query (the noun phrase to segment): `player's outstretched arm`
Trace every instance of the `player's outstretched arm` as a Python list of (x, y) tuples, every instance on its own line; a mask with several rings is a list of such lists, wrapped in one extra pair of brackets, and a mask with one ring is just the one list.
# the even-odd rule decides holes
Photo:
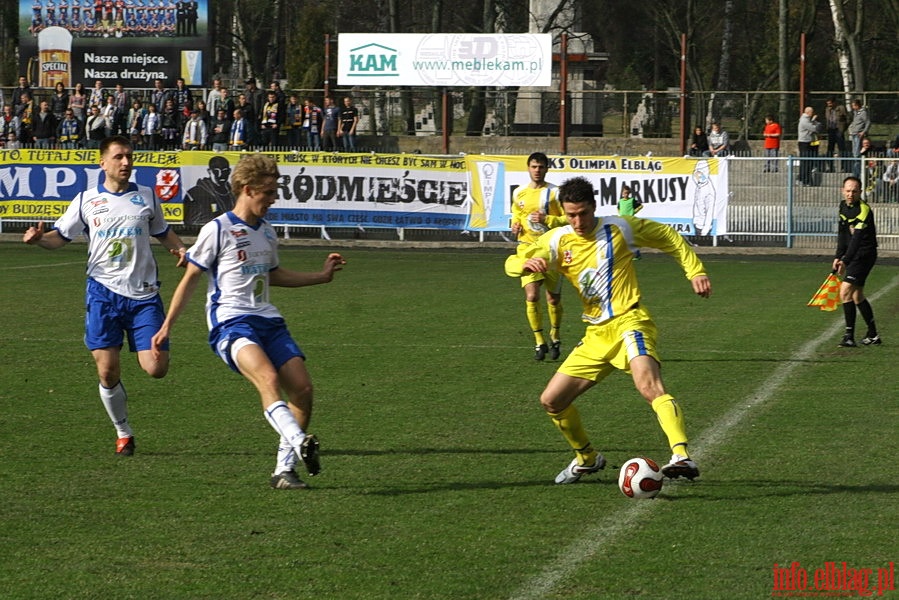
[(707, 275), (699, 275), (690, 280), (695, 293), (700, 296), (706, 298), (710, 297), (712, 291), (711, 288), (711, 284)]
[(165, 319), (159, 330), (153, 337), (151, 341), (151, 351), (154, 358), (159, 361), (162, 346), (169, 338), (171, 329), (177, 319), (183, 311), (193, 294), (203, 273), (201, 269), (192, 263), (188, 263), (186, 270), (173, 295), (169, 309)]
[(339, 253), (332, 253), (325, 259), (322, 271), (315, 273), (298, 272), (279, 267), (269, 273), (269, 281), (270, 285), (281, 287), (301, 287), (326, 283), (331, 282), (335, 272), (340, 271), (347, 262)]
[(176, 265), (176, 267), (186, 267), (187, 263), (187, 251), (184, 244), (176, 233), (171, 229), (170, 227), (165, 236), (166, 237), (159, 238), (160, 243), (169, 250), (169, 253), (178, 258)]
[(68, 241), (60, 235), (58, 231), (54, 229), (45, 233), (45, 222), (39, 221), (36, 226), (29, 227), (23, 235), (23, 242), (30, 245), (36, 245), (46, 249), (55, 249), (64, 246)]

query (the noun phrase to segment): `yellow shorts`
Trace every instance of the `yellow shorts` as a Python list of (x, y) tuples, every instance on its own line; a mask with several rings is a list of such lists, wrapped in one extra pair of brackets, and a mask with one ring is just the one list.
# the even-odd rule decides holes
[(620, 316), (598, 325), (589, 325), (582, 339), (558, 369), (563, 374), (597, 382), (602, 380), (616, 369), (629, 372), (629, 361), (637, 356), (648, 355), (659, 361), (656, 351), (657, 329), (648, 310), (638, 306)]
[(550, 271), (545, 273), (528, 273), (520, 277), (521, 283), (521, 287), (523, 288), (530, 283), (541, 282), (546, 286), (546, 290), (553, 294), (560, 294), (563, 279), (560, 273)]

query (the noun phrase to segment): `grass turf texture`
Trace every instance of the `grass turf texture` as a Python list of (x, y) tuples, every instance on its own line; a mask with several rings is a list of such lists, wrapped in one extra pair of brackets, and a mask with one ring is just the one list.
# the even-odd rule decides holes
[[(502, 275), (502, 252), (343, 250), (349, 263), (332, 284), (296, 290), (275, 289), (272, 296), (308, 357), (317, 395), (312, 431), (321, 438), (323, 471), (309, 491), (276, 491), (267, 487), (277, 440), (250, 385), (219, 362), (207, 346), (200, 293), (173, 331), (172, 368), (165, 380), (150, 380), (127, 355), (122, 367), (138, 449), (132, 460), (113, 457), (114, 434), (97, 396), (95, 369), (82, 341), (84, 244), (51, 252), (6, 243), (2, 248), (2, 384), (0, 388), (0, 595), (10, 598), (595, 598), (771, 598), (774, 566), (798, 561), (810, 574), (830, 561), (876, 570), (899, 558), (899, 491), (895, 471), (899, 414), (894, 366), (899, 358), (899, 296), (895, 288), (873, 302), (886, 343), (876, 348), (838, 349), (840, 312), (824, 313), (804, 306), (828, 270), (829, 260), (705, 257), (715, 290), (710, 301), (695, 297), (673, 260), (648, 252), (637, 266), (646, 302), (660, 326), (665, 383), (683, 405), (696, 452), (732, 409), (748, 404), (774, 370), (788, 364), (791, 375), (702, 455), (698, 482), (667, 485), (656, 501), (628, 501), (617, 489), (617, 465), (644, 454), (664, 463), (669, 453), (654, 416), (625, 375), (617, 374), (587, 393), (578, 403), (593, 441), (610, 459), (606, 471), (571, 486), (553, 486), (552, 479), (572, 455), (536, 401), (556, 364), (535, 362), (519, 283)], [(327, 250), (282, 248), (283, 266), (317, 271)], [(570, 350), (583, 329), (571, 289), (565, 291), (564, 351)], [(899, 267), (881, 263), (869, 279), (868, 294), (895, 283)], [(166, 305), (180, 275), (169, 257), (159, 252)], [(801, 358), (798, 349), (824, 333), (826, 341)]]

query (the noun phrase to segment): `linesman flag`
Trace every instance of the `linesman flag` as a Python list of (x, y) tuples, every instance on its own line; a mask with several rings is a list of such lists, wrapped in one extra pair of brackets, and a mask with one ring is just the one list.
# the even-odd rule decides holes
[(835, 272), (831, 272), (817, 291), (808, 303), (808, 306), (817, 306), (823, 311), (833, 311), (837, 309), (840, 304), (839, 295), (840, 279)]

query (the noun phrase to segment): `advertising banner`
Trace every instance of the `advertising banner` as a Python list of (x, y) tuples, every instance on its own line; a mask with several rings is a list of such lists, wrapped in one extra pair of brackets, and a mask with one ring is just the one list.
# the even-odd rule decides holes
[(208, 0), (19, 0), (19, 30), (20, 70), (33, 86), (51, 88), (60, 82), (69, 90), (79, 81), (89, 90), (99, 78), (109, 89), (120, 83), (127, 88), (150, 88), (154, 79), (163, 79), (169, 88), (178, 77), (183, 77), (187, 85), (203, 85), (207, 64), (211, 57), (211, 39), (208, 32)]
[[(62, 215), (70, 202), (79, 192), (97, 185), (103, 175), (99, 167), (99, 155), (97, 150), (23, 150), (0, 150), (0, 218), (20, 220), (42, 220), (52, 222)], [(183, 217), (178, 153), (136, 153), (132, 181), (153, 188), (161, 200), (167, 221), (181, 222)]]
[[(525, 156), (470, 155), (463, 157), (430, 157), (421, 155), (306, 152), (270, 154), (279, 162), (278, 198), (266, 218), (279, 226), (409, 228), (490, 231), (508, 231), (511, 214), (510, 200), (515, 187), (529, 183)], [(722, 159), (708, 159), (551, 156), (547, 180), (558, 185), (573, 176), (586, 176), (596, 189), (597, 215), (616, 214), (622, 185), (628, 185), (643, 207), (639, 216), (667, 223), (685, 235), (726, 235), (729, 162)], [(96, 150), (0, 150), (0, 218), (23, 220), (56, 220), (78, 192), (97, 184), (101, 177)], [(162, 201), (167, 220), (199, 226), (234, 207), (235, 198), (230, 187), (230, 175), (244, 152), (136, 152), (133, 181), (153, 188)]]
[[(723, 159), (625, 157), (551, 156), (546, 180), (557, 185), (574, 176), (583, 176), (590, 180), (597, 192), (597, 215), (617, 214), (617, 202), (623, 185), (629, 186), (633, 196), (643, 203), (639, 216), (669, 224), (684, 235), (723, 235), (727, 234), (728, 162)], [(465, 159), (470, 175), (471, 219), (467, 226), (471, 230), (494, 231), (508, 230), (511, 216), (510, 199), (515, 188), (530, 182), (525, 156), (502, 156), (468, 155)]]
[(552, 65), (552, 34), (340, 34), (338, 38), (338, 85), (346, 86), (550, 86)]

